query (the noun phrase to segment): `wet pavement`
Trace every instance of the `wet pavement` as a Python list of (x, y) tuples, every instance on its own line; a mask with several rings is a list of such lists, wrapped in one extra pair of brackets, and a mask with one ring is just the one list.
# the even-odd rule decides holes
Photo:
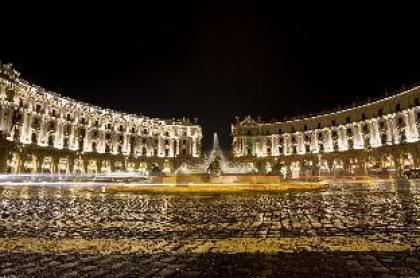
[(145, 195), (126, 193), (107, 193), (97, 189), (86, 190), (63, 188), (24, 188), (20, 189), (0, 188), (0, 277), (42, 276), (59, 277), (201, 277), (205, 276), (260, 277), (297, 276), (320, 277), (345, 277), (360, 276), (383, 277), (401, 276), (412, 277), (420, 276), (420, 182), (390, 182), (371, 185), (334, 185), (327, 189), (307, 191), (293, 191), (274, 194), (246, 193), (201, 195), (197, 194)]

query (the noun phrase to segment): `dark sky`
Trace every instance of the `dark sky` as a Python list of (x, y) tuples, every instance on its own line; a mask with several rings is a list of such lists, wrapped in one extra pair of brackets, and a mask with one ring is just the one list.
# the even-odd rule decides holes
[(209, 149), (213, 131), (219, 132), (221, 145), (230, 148), (230, 123), (235, 115), (244, 116), (248, 114), (268, 119), (323, 110), (381, 95), (386, 91), (412, 86), (420, 81), (420, 47), (419, 40), (420, 20), (415, 6), (375, 5), (355, 5), (307, 4), (302, 3), (277, 5), (236, 3), (227, 5), (209, 6), (176, 3), (171, 5), (155, 0), (155, 4), (128, 7), (115, 1), (112, 5), (78, 6), (20, 6), (2, 10), (1, 18), (0, 59), (4, 62), (13, 62), (24, 78), (48, 89), (57, 91), (64, 95), (94, 104), (131, 113), (140, 113), (153, 117), (198, 117), (203, 127), (205, 148)]

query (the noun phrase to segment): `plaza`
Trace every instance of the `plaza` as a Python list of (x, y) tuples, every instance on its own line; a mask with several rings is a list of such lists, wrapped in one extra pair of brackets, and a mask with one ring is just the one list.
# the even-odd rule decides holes
[(419, 234), (420, 183), (411, 181), (395, 182), (380, 182), (373, 184), (337, 184), (325, 189), (307, 190), (294, 190), (273, 194), (256, 193), (196, 194), (136, 194), (124, 192), (102, 192), (97, 189), (47, 188), (2, 188), (0, 195), (0, 228), (3, 236), (0, 240), (1, 275), (14, 276), (91, 277), (221, 277), (256, 276), (261, 277), (296, 276), (321, 277), (330, 276), (340, 277), (357, 276), (416, 276), (420, 274)]

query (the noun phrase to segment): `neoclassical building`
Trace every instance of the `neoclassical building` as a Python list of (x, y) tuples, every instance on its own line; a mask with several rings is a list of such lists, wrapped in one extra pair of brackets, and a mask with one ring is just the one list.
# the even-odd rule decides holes
[(9, 64), (0, 64), (0, 171), (15, 173), (35, 173), (39, 172), (60, 173), (92, 173), (116, 171), (120, 170), (137, 171), (155, 169), (171, 172), (182, 162), (186, 160), (193, 160), (201, 156), (201, 147), (202, 129), (198, 124), (187, 119), (175, 120), (166, 120), (122, 113), (80, 102), (31, 84), (21, 78), (19, 73)]
[(236, 160), (247, 161), (263, 172), (281, 171), (295, 177), (308, 175), (361, 175), (385, 172), (395, 172), (404, 168), (420, 166), (420, 146), (419, 142), (420, 112), (420, 86), (396, 94), (363, 104), (329, 113), (277, 122), (264, 122), (247, 117), (232, 124), (233, 146), (233, 155)]

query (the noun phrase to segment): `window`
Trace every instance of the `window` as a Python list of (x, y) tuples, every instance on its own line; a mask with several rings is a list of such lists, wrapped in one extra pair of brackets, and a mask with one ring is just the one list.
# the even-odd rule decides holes
[(251, 135), (251, 131), (249, 130), (247, 130), (247, 135), (250, 136)]
[(397, 103), (395, 107), (395, 108), (397, 112), (401, 111), (401, 108), (400, 103)]
[(169, 137), (169, 132), (167, 130), (165, 133), (166, 138), (167, 137)]
[(318, 132), (318, 139), (321, 140), (322, 140), (323, 136), (324, 135), (320, 132), (319, 134)]
[(350, 128), (347, 129), (347, 134), (348, 136), (352, 136), (352, 129)]
[(169, 140), (165, 140), (165, 145), (169, 145)]
[(185, 141), (187, 140), (183, 140), (183, 145), (186, 145), (187, 142)]
[(165, 149), (165, 156), (169, 156), (169, 149)]
[(320, 129), (321, 129), (321, 123), (318, 123), (317, 128)]
[(304, 126), (304, 131), (308, 131), (306, 130), (308, 129), (306, 123)]
[(52, 135), (51, 134), (48, 138), (48, 146), (53, 147), (54, 143), (54, 136)]
[(362, 115), (362, 121), (365, 121), (366, 119), (366, 114), (364, 112)]
[(336, 126), (336, 121), (334, 120), (332, 120), (332, 124), (331, 122), (332, 126)]
[(182, 155), (183, 153), (185, 155), (187, 152), (186, 148), (185, 150), (184, 148), (182, 151)]
[(37, 141), (37, 137), (36, 133), (32, 133), (31, 137), (31, 141), (32, 143), (36, 143)]
[(383, 109), (379, 109), (378, 112), (378, 117), (382, 117), (383, 115)]
[(386, 139), (387, 135), (386, 137), (386, 134), (382, 134), (381, 137), (381, 143), (384, 144), (385, 144), (387, 140)]
[(366, 125), (363, 125), (363, 132), (365, 133), (369, 133), (369, 127), (366, 123)]
[(380, 124), (380, 128), (382, 129), (385, 128), (385, 122), (382, 121), (378, 124)]
[(351, 120), (350, 116), (347, 116), (346, 119), (346, 123), (350, 123), (351, 121)]
[(36, 112), (39, 113), (40, 113), (41, 107), (40, 103), (39, 105), (38, 103), (36, 106)]
[(269, 135), (269, 131), (267, 129), (266, 134), (267, 135)]
[(282, 128), (278, 129), (278, 133), (281, 134), (282, 133), (282, 129), (280, 129)]
[(63, 146), (64, 148), (68, 148), (69, 146), (69, 138), (65, 137), (67, 138), (64, 138), (63, 142)]
[(333, 130), (335, 131), (332, 131), (332, 135), (333, 137), (337, 137), (337, 131)]
[(295, 128), (293, 127), (292, 126), (291, 132), (294, 133), (296, 132)]
[(415, 106), (419, 106), (420, 105), (420, 101), (418, 97), (417, 96), (414, 100), (414, 104)]
[(67, 114), (66, 116), (66, 120), (68, 121), (72, 121), (71, 120), (70, 114)]
[(305, 149), (306, 153), (309, 153), (310, 151), (310, 146), (309, 145), (305, 145)]

